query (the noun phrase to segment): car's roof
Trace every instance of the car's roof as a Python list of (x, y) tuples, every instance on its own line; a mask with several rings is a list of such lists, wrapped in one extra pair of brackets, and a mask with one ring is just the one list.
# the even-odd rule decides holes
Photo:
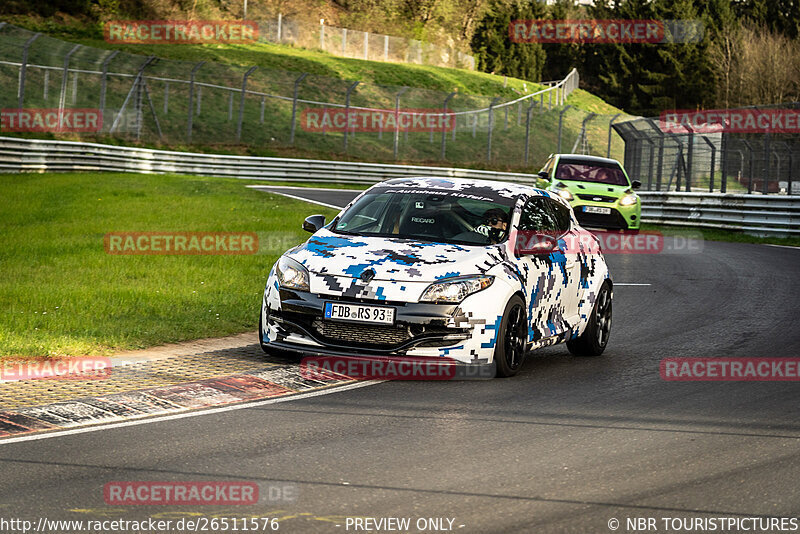
[(593, 163), (605, 163), (607, 164), (612, 163), (621, 164), (618, 160), (596, 156), (587, 155), (579, 154), (568, 154), (556, 154), (557, 157), (561, 158), (566, 157), (577, 160), (582, 160)]
[(549, 196), (546, 192), (531, 185), (500, 181), (462, 178), (436, 178), (421, 176), (417, 177), (397, 178), (378, 183), (377, 186), (394, 186), (428, 188), (443, 189), (466, 192), (475, 191), (481, 191), (490, 192), (496, 195), (507, 198), (515, 198), (521, 195), (542, 194)]

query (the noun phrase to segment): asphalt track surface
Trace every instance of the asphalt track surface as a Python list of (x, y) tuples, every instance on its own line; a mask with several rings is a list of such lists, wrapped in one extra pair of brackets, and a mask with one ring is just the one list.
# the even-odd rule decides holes
[[(656, 518), (659, 532), (667, 532), (661, 518), (780, 516), (800, 517), (800, 385), (795, 382), (666, 382), (659, 377), (659, 361), (668, 357), (748, 356), (773, 357), (800, 356), (798, 249), (708, 241), (700, 254), (608, 255), (614, 281), (649, 285), (616, 287), (611, 341), (603, 357), (575, 358), (561, 345), (532, 353), (518, 376), (510, 379), (457, 382), (384, 382), (317, 397), (193, 417), (19, 443), (0, 443), (0, 518), (129, 519), (202, 516), (280, 516), (280, 532), (356, 532), (346, 528), (346, 517), (403, 517), (451, 517), (456, 532), (608, 532), (611, 518), (621, 521), (618, 532), (628, 532), (626, 518)], [(107, 481), (247, 480), (265, 486), (290, 485), (298, 489), (297, 501), (234, 507), (108, 506), (101, 493)], [(332, 205), (353, 193), (304, 192)]]

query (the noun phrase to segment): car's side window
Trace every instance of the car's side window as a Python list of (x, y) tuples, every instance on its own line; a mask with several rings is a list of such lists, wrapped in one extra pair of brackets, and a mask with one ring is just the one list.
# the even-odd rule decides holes
[(546, 204), (549, 201), (544, 197), (535, 197), (527, 201), (522, 208), (519, 225), (519, 231), (542, 232), (557, 232), (557, 222), (553, 214)]
[(559, 232), (566, 232), (570, 230), (571, 224), (571, 219), (569, 209), (558, 201), (548, 199), (547, 202), (553, 213), (555, 219), (556, 229)]
[(555, 158), (552, 157), (547, 160), (545, 166), (540, 170), (550, 173), (552, 169)]

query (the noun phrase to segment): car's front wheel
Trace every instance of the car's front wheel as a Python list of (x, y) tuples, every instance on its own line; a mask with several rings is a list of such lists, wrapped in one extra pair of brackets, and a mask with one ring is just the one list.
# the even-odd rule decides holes
[(261, 348), (264, 353), (269, 353), (267, 346), (264, 342), (263, 318), (262, 314), (258, 314), (260, 315), (259, 320), (259, 326), (258, 330), (259, 338), (259, 343)]
[(527, 342), (527, 326), (524, 302), (518, 295), (513, 295), (509, 301), (505, 309), (497, 335), (494, 356), (497, 377), (509, 377), (516, 374), (524, 361)]
[(599, 356), (605, 349), (609, 340), (612, 317), (612, 294), (609, 282), (604, 282), (599, 292), (585, 331), (577, 338), (567, 342), (567, 348), (573, 354), (579, 356)]

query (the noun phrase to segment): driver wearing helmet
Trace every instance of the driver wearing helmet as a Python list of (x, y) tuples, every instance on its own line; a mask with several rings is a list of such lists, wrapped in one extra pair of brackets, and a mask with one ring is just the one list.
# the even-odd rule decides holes
[(483, 216), (483, 220), (482, 224), (475, 228), (477, 232), (487, 236), (491, 244), (497, 244), (504, 238), (507, 228), (507, 215), (501, 208), (493, 208), (486, 211)]

